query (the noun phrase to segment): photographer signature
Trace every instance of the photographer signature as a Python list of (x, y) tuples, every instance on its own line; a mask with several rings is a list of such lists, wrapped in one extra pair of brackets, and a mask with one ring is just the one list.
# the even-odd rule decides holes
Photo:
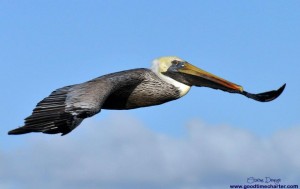
[(260, 178), (250, 177), (248, 178), (247, 179), (247, 183), (251, 183), (249, 184), (254, 183), (273, 183), (278, 184), (282, 181), (281, 180), (280, 178), (273, 179), (275, 178), (268, 177)]

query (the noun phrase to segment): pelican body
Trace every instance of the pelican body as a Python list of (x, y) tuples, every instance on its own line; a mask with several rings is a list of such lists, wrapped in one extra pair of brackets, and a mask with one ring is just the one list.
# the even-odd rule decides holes
[(108, 74), (83, 83), (63, 87), (56, 90), (37, 104), (31, 115), (25, 119), (25, 125), (9, 132), (8, 134), (23, 134), (33, 132), (40, 132), (50, 134), (60, 133), (64, 135), (70, 132), (79, 125), (85, 118), (90, 117), (98, 113), (103, 109), (125, 110), (162, 104), (179, 98), (187, 94), (192, 86), (204, 87), (208, 87), (221, 90), (232, 93), (237, 93), (261, 102), (267, 102), (273, 100), (279, 96), (285, 88), (285, 84), (277, 90), (256, 94), (252, 94), (245, 91), (241, 86), (228, 81), (194, 66), (183, 60), (177, 57), (162, 57), (154, 60), (151, 69), (142, 68), (129, 70)]

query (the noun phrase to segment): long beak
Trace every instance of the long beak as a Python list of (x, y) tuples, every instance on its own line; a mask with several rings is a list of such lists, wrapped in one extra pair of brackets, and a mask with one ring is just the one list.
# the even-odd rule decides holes
[[(190, 64), (186, 62), (182, 64), (173, 71), (172, 72), (173, 68), (168, 72), (169, 71), (162, 73), (177, 80), (181, 82), (191, 86), (208, 87), (221, 90), (232, 93), (238, 93), (243, 95), (254, 100), (262, 102), (268, 102), (273, 100), (277, 98), (282, 93), (285, 88), (286, 84), (285, 84), (278, 89), (261, 93), (255, 94), (250, 93), (244, 90), (242, 86), (236, 84), (228, 81), (215, 75), (205, 71)], [(180, 73), (178, 74), (175, 73)]]
[(236, 92), (240, 93), (243, 92), (243, 87), (241, 87), (241, 86), (226, 80), (215, 75), (205, 71), (190, 64), (186, 62), (185, 61), (184, 66), (178, 69), (178, 73), (179, 72), (189, 75), (188, 77), (187, 75), (189, 81), (191, 85), (199, 86), (212, 87), (210, 88), (220, 89), (229, 92)]

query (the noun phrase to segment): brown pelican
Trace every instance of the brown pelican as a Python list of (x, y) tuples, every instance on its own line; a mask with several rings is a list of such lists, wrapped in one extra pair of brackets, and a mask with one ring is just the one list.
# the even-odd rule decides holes
[(85, 118), (90, 117), (98, 113), (103, 109), (111, 109), (118, 110), (131, 109), (162, 104), (179, 98), (187, 94), (192, 86), (216, 88), (231, 93), (237, 93), (258, 101), (267, 102), (275, 99), (284, 91), (285, 84), (277, 90), (256, 94), (252, 94), (245, 91), (241, 86), (228, 81), (196, 67), (177, 57), (162, 57), (154, 60), (151, 69), (142, 68), (123, 71), (102, 76), (83, 83), (63, 87), (56, 90), (37, 104), (31, 115), (25, 119), (25, 125), (8, 132), (8, 134), (23, 134), (33, 132), (40, 132), (50, 134), (62, 133), (64, 135), (70, 132), (80, 124)]

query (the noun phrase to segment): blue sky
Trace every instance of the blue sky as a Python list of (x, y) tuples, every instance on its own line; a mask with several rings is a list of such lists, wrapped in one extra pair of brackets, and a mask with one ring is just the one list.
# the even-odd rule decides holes
[[(16, 153), (22, 147), (32, 148), (32, 141), (44, 142), (58, 140), (60, 136), (50, 136), (35, 134), (20, 136), (7, 136), (7, 131), (23, 124), (23, 119), (30, 114), (36, 103), (55, 89), (66, 85), (83, 82), (107, 73), (140, 67), (150, 67), (152, 59), (162, 56), (176, 55), (203, 69), (243, 86), (245, 90), (255, 93), (275, 89), (287, 82), (286, 90), (278, 99), (269, 103), (259, 103), (241, 96), (205, 88), (193, 88), (184, 98), (159, 106), (126, 111), (104, 111), (84, 123), (63, 140), (81, 140), (81, 133), (94, 127), (89, 128), (89, 121), (99, 122), (98, 128), (103, 126), (100, 124), (120, 115), (132, 118), (154, 135), (160, 135), (179, 140), (189, 135), (188, 125), (193, 122), (202, 123), (208, 127), (228, 126), (233, 129), (233, 133), (241, 129), (262, 140), (268, 140), (278, 134), (299, 127), (300, 92), (298, 83), (300, 71), (299, 63), (300, 57), (300, 1), (157, 1), (119, 1), (101, 1), (4, 1), (0, 2), (0, 21), (1, 103), (2, 126), (0, 136), (0, 145), (3, 157), (8, 157), (6, 153)], [(8, 180), (7, 188), (13, 188)], [(277, 176), (281, 176), (280, 171)]]

